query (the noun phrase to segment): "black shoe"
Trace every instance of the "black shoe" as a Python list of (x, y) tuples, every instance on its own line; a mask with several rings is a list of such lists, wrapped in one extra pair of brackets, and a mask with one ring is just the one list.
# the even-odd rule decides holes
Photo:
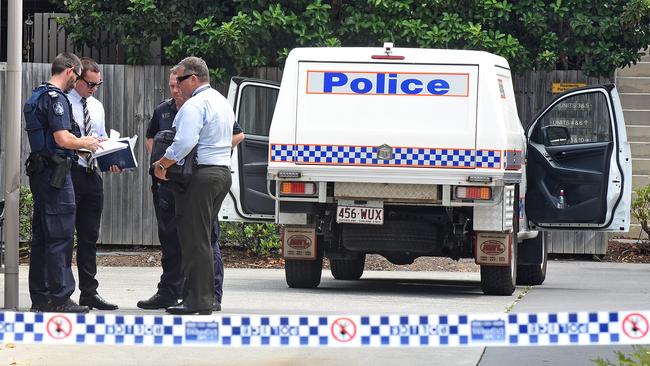
[(142, 300), (137, 302), (137, 307), (144, 309), (165, 309), (169, 307), (178, 305), (178, 301), (175, 299), (168, 296), (162, 295), (160, 293), (156, 293), (150, 298), (146, 300)]
[(52, 312), (65, 313), (88, 313), (90, 309), (86, 306), (81, 306), (79, 305), (69, 298), (67, 298), (62, 304), (56, 305), (53, 304), (48, 311)]
[(166, 311), (167, 312), (171, 314), (178, 315), (198, 314), (201, 315), (209, 315), (212, 313), (212, 309), (191, 309), (185, 305), (183, 304), (178, 304), (180, 305), (172, 306), (167, 308)]
[(80, 296), (79, 304), (87, 306), (91, 309), (95, 308), (99, 310), (114, 310), (119, 309), (117, 305), (109, 303), (98, 294), (96, 294), (89, 296)]
[(216, 312), (221, 311), (221, 303), (215, 299), (213, 302), (212, 311)]
[(53, 306), (51, 302), (46, 302), (48, 303), (40, 304), (32, 304), (31, 308), (30, 309), (31, 312), (46, 312), (51, 311), (51, 309)]

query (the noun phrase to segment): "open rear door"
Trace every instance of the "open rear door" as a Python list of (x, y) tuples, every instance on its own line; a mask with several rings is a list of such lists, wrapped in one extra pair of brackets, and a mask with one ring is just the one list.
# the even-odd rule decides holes
[(237, 146), (233, 152), (232, 165), (232, 184), (230, 192), (224, 201), (220, 214), (220, 221), (273, 221), (275, 211), (275, 201), (268, 195), (266, 173), (267, 175), (269, 130), (279, 90), (279, 83), (265, 80), (237, 78), (233, 78), (229, 92), (228, 99), (233, 104), (237, 121), (242, 128), (246, 136), (245, 140)]
[(571, 90), (559, 96), (537, 116), (527, 129), (527, 189), (525, 201), (526, 214), (532, 229), (551, 230), (629, 231), (630, 218), (631, 180), (631, 165), (630, 150), (626, 136), (622, 108), (614, 85), (602, 85)]

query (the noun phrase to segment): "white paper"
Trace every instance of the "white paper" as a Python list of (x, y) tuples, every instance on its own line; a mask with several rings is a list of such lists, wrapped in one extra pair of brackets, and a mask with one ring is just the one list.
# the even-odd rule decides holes
[(94, 158), (98, 157), (129, 147), (128, 145), (115, 139), (108, 139), (99, 143), (100, 148), (97, 149), (92, 155)]

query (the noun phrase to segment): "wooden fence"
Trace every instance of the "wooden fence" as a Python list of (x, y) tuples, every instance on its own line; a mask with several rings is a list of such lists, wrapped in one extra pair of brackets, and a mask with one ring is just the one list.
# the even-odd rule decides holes
[(551, 91), (552, 83), (584, 83), (589, 85), (612, 83), (614, 79), (586, 77), (579, 71), (551, 71), (547, 72), (529, 72), (519, 75), (514, 75), (513, 82), (517, 107), (521, 123), (525, 127), (530, 123), (537, 113), (553, 99), (555, 95)]
[[(106, 114), (106, 128), (118, 130), (123, 136), (139, 135), (135, 153), (140, 166), (133, 171), (114, 174), (104, 173), (104, 205), (99, 242), (106, 244), (129, 245), (159, 245), (150, 189), (150, 178), (148, 174), (148, 154), (144, 143), (146, 127), (157, 104), (169, 96), (167, 81), (169, 67), (156, 65), (140, 66), (110, 65), (100, 65), (103, 83), (95, 96), (103, 103)], [(523, 125), (527, 125), (538, 111), (552, 99), (551, 82), (584, 82), (589, 84), (604, 83), (611, 80), (587, 78), (575, 71), (531, 72), (513, 78), (519, 115)], [(603, 254), (607, 242), (605, 234), (588, 232), (579, 234), (559, 233), (549, 234), (551, 253), (574, 253)], [(24, 63), (23, 67), (22, 90), (22, 101), (26, 100), (32, 89), (41, 82), (49, 79), (51, 64), (35, 63)], [(278, 68), (259, 68), (253, 77), (279, 81), (282, 73)], [(0, 72), (0, 111), (4, 110), (4, 93), (10, 93), (6, 89), (5, 72)], [(22, 162), (26, 159), (29, 149), (26, 135), (22, 134)], [(22, 168), (21, 185), (29, 184)], [(225, 95), (227, 84), (215, 86)]]

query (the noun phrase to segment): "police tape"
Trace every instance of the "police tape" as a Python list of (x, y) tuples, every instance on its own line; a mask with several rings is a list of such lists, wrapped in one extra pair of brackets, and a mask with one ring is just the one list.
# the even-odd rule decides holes
[(621, 311), (611, 312), (505, 313), (465, 315), (350, 315), (346, 316), (290, 315), (220, 315), (198, 316), (39, 313), (0, 312), (0, 343), (52, 344), (196, 346), (238, 347), (242, 346), (263, 347), (399, 347), (516, 346), (650, 344), (649, 325), (650, 311)]

